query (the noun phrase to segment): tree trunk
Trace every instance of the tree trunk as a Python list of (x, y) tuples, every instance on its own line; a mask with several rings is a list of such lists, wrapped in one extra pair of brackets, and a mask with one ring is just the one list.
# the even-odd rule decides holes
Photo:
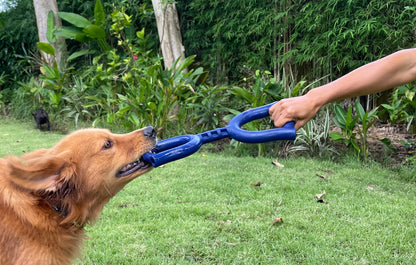
[(173, 65), (175, 61), (179, 58), (179, 63), (185, 59), (184, 46), (182, 45), (182, 41), (179, 22), (178, 16), (175, 4), (170, 3), (165, 0), (152, 0), (153, 7), (155, 14), (157, 25), (158, 33), (160, 41), (160, 45), (162, 53), (164, 60), (164, 64), (166, 69), (170, 69)]
[(55, 51), (55, 58), (51, 55), (41, 52), (43, 58), (49, 66), (53, 66), (54, 59), (56, 60), (58, 67), (61, 67), (62, 57), (63, 59), (63, 53), (66, 49), (65, 42), (63, 38), (59, 38), (57, 42), (51, 43), (47, 40), (47, 20), (49, 11), (54, 11), (54, 25), (57, 27), (61, 27), (62, 23), (60, 19), (56, 14), (58, 11), (57, 3), (56, 0), (33, 0), (38, 30), (39, 41), (42, 42), (49, 43), (54, 47)]

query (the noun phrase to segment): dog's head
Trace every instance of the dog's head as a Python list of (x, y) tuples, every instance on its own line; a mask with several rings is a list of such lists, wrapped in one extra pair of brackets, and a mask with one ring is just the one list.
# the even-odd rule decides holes
[(28, 191), (39, 199), (39, 203), (47, 205), (59, 213), (63, 218), (63, 223), (76, 223), (83, 226), (88, 222), (94, 221), (105, 204), (130, 181), (152, 169), (151, 165), (140, 159), (143, 154), (150, 151), (155, 146), (156, 140), (155, 132), (152, 127), (148, 127), (126, 134), (114, 134), (104, 129), (87, 129), (74, 132), (63, 139), (51, 149), (43, 149), (24, 155), (22, 159), (14, 158), (9, 158), (9, 178), (18, 186)]

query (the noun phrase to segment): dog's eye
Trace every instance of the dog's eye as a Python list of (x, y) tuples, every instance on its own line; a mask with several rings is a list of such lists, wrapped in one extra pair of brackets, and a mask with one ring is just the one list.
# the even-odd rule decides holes
[(107, 139), (104, 144), (102, 148), (104, 150), (110, 149), (113, 145), (113, 141), (109, 139)]

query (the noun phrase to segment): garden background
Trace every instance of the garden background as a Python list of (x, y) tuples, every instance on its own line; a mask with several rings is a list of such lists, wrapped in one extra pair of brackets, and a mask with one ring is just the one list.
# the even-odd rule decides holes
[[(38, 41), (35, 13), (32, 0), (6, 1), (9, 6), (0, 15), (0, 110), (3, 115), (28, 120), (36, 109), (43, 108), (49, 113), (54, 130), (65, 132), (82, 127), (107, 127), (120, 133), (149, 125), (155, 126), (160, 139), (186, 133), (197, 133), (224, 125), (239, 112), (284, 98), (303, 94), (312, 88), (332, 80), (362, 65), (398, 50), (414, 46), (416, 10), (413, 1), (250, 1), (180, 1), (176, 3), (165, 1), (166, 5), (176, 5), (186, 58), (181, 58), (170, 69), (163, 66), (156, 23), (151, 1), (59, 1), (58, 6), (62, 26), (48, 19), (47, 40), (55, 44), (64, 38), (66, 47), (54, 46)], [(407, 84), (394, 91), (346, 101), (327, 106), (306, 126), (298, 132), (297, 140), (293, 143), (280, 142), (253, 146), (240, 144), (233, 141), (221, 142), (212, 147), (213, 152), (231, 147), (238, 155), (283, 156), (297, 154), (335, 159), (346, 152), (353, 152), (358, 159), (372, 157), (372, 147), (377, 146), (374, 158), (383, 160), (400, 156), (400, 162), (414, 165), (414, 120), (416, 109), (414, 84)], [(247, 129), (256, 130), (273, 127), (270, 121), (266, 120), (248, 124)], [(369, 144), (369, 134), (376, 125), (386, 130), (383, 136), (376, 129), (377, 139)], [(41, 50), (56, 59), (48, 63), (41, 56)], [(57, 60), (57, 50), (64, 52), (63, 60)], [(406, 155), (395, 156), (398, 151)]]

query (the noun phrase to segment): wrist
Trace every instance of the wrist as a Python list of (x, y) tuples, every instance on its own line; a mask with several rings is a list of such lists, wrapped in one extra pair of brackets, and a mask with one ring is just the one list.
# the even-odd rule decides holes
[(318, 110), (328, 103), (332, 102), (331, 101), (329, 95), (329, 93), (325, 90), (324, 86), (310, 90), (306, 95), (307, 97), (309, 102), (310, 102), (315, 110)]

